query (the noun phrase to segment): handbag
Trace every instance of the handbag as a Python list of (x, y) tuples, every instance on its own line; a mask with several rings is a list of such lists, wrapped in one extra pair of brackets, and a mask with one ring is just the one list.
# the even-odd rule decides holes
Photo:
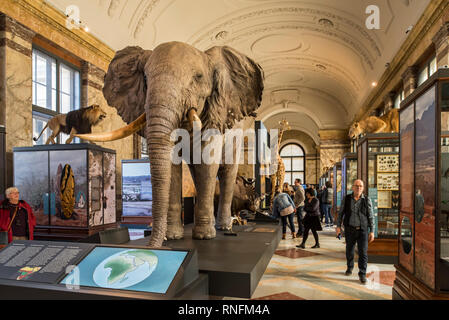
[(289, 206), (280, 211), (280, 215), (282, 216), (286, 216), (294, 212), (294, 210), (293, 206), (289, 205), (291, 206)]
[(11, 228), (13, 222), (16, 216), (18, 209), (18, 207), (16, 207), (14, 214), (10, 222), (7, 230), (5, 231), (0, 231), (0, 245), (7, 245), (8, 243), (8, 235), (9, 231)]

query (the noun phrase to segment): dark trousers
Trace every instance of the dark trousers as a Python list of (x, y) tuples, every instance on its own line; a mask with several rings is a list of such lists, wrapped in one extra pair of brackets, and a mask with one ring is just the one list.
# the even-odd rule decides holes
[(297, 206), (296, 213), (298, 225), (298, 234), (301, 235), (304, 233), (304, 229), (303, 218), (302, 213), (303, 215), (303, 210), (304, 206), (299, 206), (298, 208)]
[(345, 227), (346, 250), (347, 268), (351, 270), (354, 268), (354, 258), (355, 244), (357, 243), (359, 259), (358, 261), (359, 275), (366, 275), (367, 266), (368, 260), (368, 232), (362, 229), (356, 230), (354, 227), (349, 226)]
[(281, 216), (282, 223), (282, 227), (283, 233), (284, 235), (286, 233), (287, 225), (287, 220), (288, 218), (289, 227), (292, 233), (293, 232), (294, 234), (295, 230), (294, 221), (293, 216), (294, 218), (294, 213), (292, 213), (286, 216)]
[(315, 228), (305, 227), (302, 243), (305, 244), (307, 240), (309, 233), (310, 229), (311, 230), (315, 240), (315, 244), (319, 244), (319, 241), (318, 234)]

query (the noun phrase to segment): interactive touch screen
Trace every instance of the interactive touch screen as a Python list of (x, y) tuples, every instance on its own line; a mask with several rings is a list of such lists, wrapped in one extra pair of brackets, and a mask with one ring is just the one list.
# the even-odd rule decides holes
[(188, 253), (184, 251), (158, 250), (97, 247), (84, 258), (71, 273), (64, 278), (60, 283), (62, 284), (125, 290), (165, 294)]

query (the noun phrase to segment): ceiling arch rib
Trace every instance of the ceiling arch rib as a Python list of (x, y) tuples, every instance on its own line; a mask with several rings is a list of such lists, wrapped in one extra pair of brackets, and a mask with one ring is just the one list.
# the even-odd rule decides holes
[(317, 17), (326, 18), (331, 21), (335, 21), (339, 26), (348, 28), (351, 30), (356, 31), (358, 35), (368, 43), (377, 56), (381, 56), (381, 42), (374, 38), (367, 32), (362, 20), (358, 21), (345, 12), (330, 6), (321, 5), (319, 6), (308, 3), (295, 6), (288, 6), (282, 7), (279, 5), (273, 8), (251, 8), (244, 14), (233, 15), (233, 14), (223, 17), (223, 22), (218, 24), (215, 22), (204, 29), (209, 29), (206, 32), (200, 31), (187, 40), (188, 42), (197, 45), (215, 39), (215, 35), (222, 30), (235, 30), (235, 26), (244, 23), (248, 24), (248, 20), (258, 20), (265, 21), (269, 18), (282, 16), (284, 21), (286, 16), (293, 16), (296, 22), (300, 18), (315, 21)]
[[(290, 88), (284, 86), (280, 87), (267, 88), (267, 92), (264, 96), (265, 100), (262, 105), (263, 110), (281, 107), (285, 107), (284, 102), (287, 102), (289, 106), (300, 106), (300, 109), (303, 110), (302, 104), (309, 104), (310, 97), (314, 97), (314, 101), (310, 101), (310, 104), (314, 104), (315, 100), (321, 101), (320, 105), (325, 106), (327, 112), (333, 113), (338, 112), (346, 117), (349, 115), (349, 111), (341, 101), (333, 95), (318, 88), (298, 85)], [(282, 93), (287, 91), (296, 91), (296, 94), (285, 97), (282, 97)], [(279, 92), (281, 93), (281, 98), (274, 96)], [(316, 109), (312, 112), (317, 113)], [(334, 110), (336, 106), (338, 110)]]
[(376, 59), (365, 46), (365, 45), (349, 34), (338, 30), (334, 30), (327, 28), (322, 28), (312, 24), (293, 21), (284, 21), (276, 23), (264, 23), (250, 28), (246, 28), (240, 32), (236, 31), (232, 32), (233, 36), (226, 39), (226, 44), (231, 45), (239, 42), (240, 41), (245, 41), (250, 38), (273, 32), (281, 32), (290, 31), (303, 32), (305, 31), (318, 34), (322, 37), (324, 37), (331, 41), (336, 41), (345, 46), (356, 54), (360, 59), (362, 63), (368, 66), (370, 70), (373, 70)]
[(351, 72), (346, 70), (342, 65), (327, 58), (325, 60), (324, 58), (320, 59), (314, 56), (301, 54), (301, 56), (295, 56), (267, 57), (259, 59), (258, 62), (266, 68), (270, 68), (270, 66), (276, 67), (280, 65), (292, 64), (295, 65), (309, 66), (313, 72), (314, 71), (327, 74), (331, 73), (339, 77), (339, 81), (343, 81), (349, 84), (355, 91), (359, 91), (362, 86), (360, 82), (356, 80), (357, 78)]

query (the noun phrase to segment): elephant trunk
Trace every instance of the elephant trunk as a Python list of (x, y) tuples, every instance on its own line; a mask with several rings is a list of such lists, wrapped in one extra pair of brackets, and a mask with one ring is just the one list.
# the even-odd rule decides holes
[(177, 127), (179, 120), (177, 113), (169, 108), (161, 105), (153, 106), (147, 109), (146, 133), (149, 155), (151, 174), (151, 180), (153, 192), (152, 212), (153, 220), (153, 224), (151, 237), (149, 245), (153, 247), (161, 247), (164, 240), (167, 228), (167, 217), (169, 202), (171, 175), (171, 152), (173, 144), (170, 140), (170, 134)]

